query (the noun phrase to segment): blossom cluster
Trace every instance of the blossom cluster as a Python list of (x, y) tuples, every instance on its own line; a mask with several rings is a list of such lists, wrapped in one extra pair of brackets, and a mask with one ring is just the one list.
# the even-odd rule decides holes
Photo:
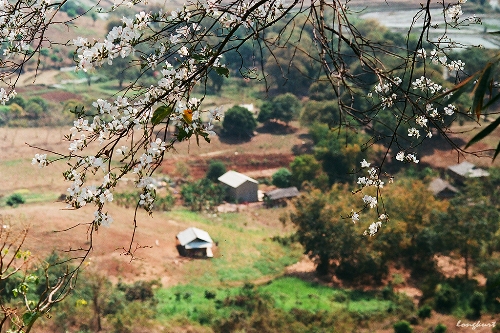
[[(356, 192), (363, 192), (364, 188), (373, 187), (376, 189), (377, 196), (374, 196), (366, 194), (362, 197), (362, 201), (365, 208), (373, 209), (378, 207), (378, 196), (385, 183), (380, 179), (380, 172), (379, 168), (371, 167), (371, 163), (370, 163), (365, 160), (361, 161), (361, 168), (366, 170), (367, 176), (362, 177), (358, 177), (357, 184), (362, 187)], [(387, 214), (381, 214), (378, 219), (379, 221), (372, 223), (366, 231), (365, 229), (364, 235), (374, 236), (382, 226), (382, 222), (388, 220)], [(360, 212), (353, 210), (349, 216), (354, 224), (360, 220)], [(392, 178), (390, 178), (388, 182), (392, 182)]]
[(415, 154), (406, 154), (405, 156), (405, 152), (401, 151), (399, 152), (398, 152), (395, 158), (397, 158), (395, 159), (402, 162), (406, 162), (419, 163), (419, 160), (417, 159)]
[(8, 88), (0, 87), (0, 103), (5, 104), (8, 100), (16, 95), (15, 88), (16, 80), (11, 78), (19, 75), (20, 71), (25, 61), (35, 54), (40, 47), (44, 32), (47, 26), (52, 23), (53, 16), (48, 15), (52, 10), (52, 6), (49, 0), (20, 0), (13, 2), (6, 0), (0, 0), (0, 41), (2, 44), (2, 52), (0, 55), (0, 62), (2, 65), (2, 74), (0, 80), (9, 87)]
[(32, 165), (38, 165), (39, 169), (48, 165), (47, 156), (47, 154), (35, 154), (35, 156), (32, 160)]
[[(383, 109), (387, 108), (391, 108), (396, 101), (398, 97), (395, 91), (400, 84), (402, 83), (402, 79), (398, 77), (394, 77), (392, 80), (388, 80), (379, 82), (374, 88), (374, 92), (379, 96)], [(374, 95), (369, 92), (368, 97), (372, 97)]]

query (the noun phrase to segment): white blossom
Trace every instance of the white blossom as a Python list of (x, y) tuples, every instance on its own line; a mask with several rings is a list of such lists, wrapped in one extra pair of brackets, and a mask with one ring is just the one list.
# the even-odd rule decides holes
[(35, 156), (32, 160), (32, 165), (38, 165), (39, 169), (48, 165), (47, 156), (47, 154), (35, 154)]
[(361, 168), (366, 168), (370, 167), (370, 163), (367, 162), (366, 159), (363, 159), (362, 163), (361, 161)]
[(363, 198), (363, 202), (368, 205), (371, 207), (369, 208), (373, 208), (377, 206), (377, 202), (378, 203), (376, 198), (368, 195), (365, 195)]

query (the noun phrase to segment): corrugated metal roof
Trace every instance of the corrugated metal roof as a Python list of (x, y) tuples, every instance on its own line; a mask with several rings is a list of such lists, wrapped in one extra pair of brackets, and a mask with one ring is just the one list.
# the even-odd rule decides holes
[(271, 200), (275, 200), (285, 198), (289, 198), (299, 196), (297, 195), (301, 195), (296, 187), (291, 187), (287, 188), (281, 188), (270, 191), (266, 193), (265, 194), (266, 197)]
[(489, 172), (485, 170), (478, 168), (473, 164), (469, 162), (466, 161), (462, 162), (462, 163), (448, 167), (448, 169), (461, 176), (466, 177), (472, 178), (481, 177), (485, 177), (489, 176)]
[(429, 190), (433, 192), (434, 195), (438, 195), (443, 190), (447, 189), (453, 192), (458, 193), (458, 189), (453, 186), (448, 182), (440, 178), (435, 178), (437, 179), (432, 180), (430, 184), (429, 185)]
[(213, 244), (205, 241), (192, 241), (185, 245), (184, 244), (185, 249), (196, 249), (207, 248), (211, 248)]
[(258, 184), (258, 181), (238, 172), (234, 171), (228, 171), (223, 175), (218, 178), (219, 181), (225, 184), (234, 188), (238, 187), (245, 182), (248, 181)]
[[(194, 243), (203, 243), (205, 244), (210, 243), (210, 247), (213, 242), (209, 234), (205, 231), (194, 227), (191, 227), (179, 233), (178, 232), (177, 237), (181, 245), (187, 248), (186, 244), (189, 244), (190, 248), (203, 248), (201, 247), (192, 247), (195, 246), (200, 246)], [(197, 240), (200, 241), (193, 242)], [(203, 246), (206, 247), (208, 246)]]

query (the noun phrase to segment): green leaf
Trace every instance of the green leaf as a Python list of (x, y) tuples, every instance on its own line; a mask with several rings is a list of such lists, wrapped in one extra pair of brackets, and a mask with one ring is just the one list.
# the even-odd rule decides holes
[(488, 34), (496, 35), (500, 35), (500, 31), (491, 31), (493, 32), (488, 32)]
[(38, 316), (37, 312), (27, 312), (22, 315), (23, 320), (24, 324), (28, 326), (29, 325), (34, 321), (36, 320)]
[(479, 79), (475, 86), (473, 93), (474, 94), (473, 99), (472, 109), (475, 113), (478, 119), (479, 119), (483, 105), (484, 97), (487, 91), (488, 87), (488, 82), (489, 82), (493, 67), (493, 63), (489, 62), (485, 67), (479, 78)]
[(490, 99), (483, 107), (483, 109), (486, 109), (487, 108), (498, 101), (500, 98), (500, 93)]
[(217, 74), (221, 76), (225, 76), (227, 78), (229, 75), (229, 69), (225, 67), (214, 67), (215, 70)]
[(183, 140), (188, 138), (191, 137), (192, 133), (192, 131), (186, 132), (184, 128), (178, 127), (178, 131), (177, 136), (178, 141), (183, 141)]
[(207, 143), (210, 143), (211, 141), (209, 135), (206, 133), (202, 134), (202, 135)]
[(461, 94), (465, 92), (470, 84), (472, 84), (475, 77), (481, 73), (481, 71), (478, 71), (449, 90), (431, 99), (429, 102), (430, 103), (445, 97), (452, 93), (451, 97), (447, 100), (447, 103), (451, 104), (459, 98)]
[(464, 148), (467, 148), (473, 144), (481, 140), (489, 134), (497, 127), (500, 125), (500, 117), (498, 117), (495, 121), (490, 124), (473, 137), (467, 144)]
[(198, 54), (189, 55), (192, 56), (190, 57), (197, 61), (202, 61), (200, 60), (206, 59), (206, 56), (203, 56)]
[(172, 107), (163, 105), (159, 107), (154, 111), (152, 119), (152, 123), (153, 125), (157, 125), (161, 122), (172, 113)]
[(495, 153), (493, 157), (493, 162), (497, 156), (500, 152), (500, 141), (499, 144), (497, 146)]

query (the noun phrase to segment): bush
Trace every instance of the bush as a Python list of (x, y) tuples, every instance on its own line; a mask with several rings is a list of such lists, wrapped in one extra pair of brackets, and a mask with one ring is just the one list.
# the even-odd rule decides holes
[(284, 122), (288, 124), (291, 120), (295, 119), (300, 114), (301, 104), (299, 100), (294, 94), (286, 93), (275, 97), (272, 102), (266, 102), (262, 105), (261, 110), (258, 116), (258, 122), (265, 122), (271, 120), (279, 120)]
[(429, 318), (431, 317), (431, 313), (432, 309), (429, 305), (423, 305), (418, 311), (418, 316), (420, 319), (424, 319)]
[[(136, 192), (123, 192), (119, 193), (114, 193), (114, 202), (118, 205), (127, 208), (132, 208), (136, 206), (140, 199), (140, 193)], [(153, 211), (170, 211), (175, 203), (175, 199), (169, 191), (165, 196), (158, 195), (157, 193), (153, 207)]]
[(151, 281), (137, 281), (130, 285), (125, 284), (120, 282), (117, 285), (117, 289), (123, 292), (127, 301), (131, 302), (136, 300), (143, 301), (154, 300), (154, 288), (159, 286), (159, 282), (155, 280)]
[(440, 323), (435, 327), (434, 332), (435, 333), (445, 333), (447, 329), (447, 327), (443, 324)]
[(240, 139), (247, 139), (252, 137), (255, 129), (256, 129), (257, 123), (252, 113), (247, 109), (243, 107), (238, 106), (234, 106), (226, 111), (222, 125), (223, 129), (222, 134), (226, 136), (232, 137), (236, 137)]
[(490, 276), (488, 276), (486, 284), (486, 300), (488, 304), (491, 308), (491, 310), (497, 313), (500, 312), (500, 303), (498, 300), (500, 297), (500, 273), (497, 273)]
[(216, 293), (208, 290), (205, 290), (204, 295), (205, 298), (208, 299), (215, 299), (216, 295)]
[(18, 205), (23, 204), (25, 203), (25, 199), (23, 198), (21, 194), (15, 193), (7, 198), (6, 204), (9, 206), (13, 207), (17, 207)]
[(282, 168), (277, 171), (277, 172), (273, 174), (272, 179), (272, 184), (279, 188), (285, 188), (290, 187), (290, 183), (292, 174), (287, 168)]
[(469, 305), (473, 312), (472, 314), (472, 318), (479, 318), (481, 315), (481, 311), (484, 304), (485, 299), (483, 294), (479, 291), (475, 291), (472, 295), (469, 300)]
[(304, 154), (296, 157), (290, 164), (291, 174), (292, 172), (291, 183), (292, 185), (300, 188), (303, 182), (308, 181), (312, 181), (317, 178), (321, 170), (321, 164), (315, 159), (313, 155)]
[(413, 331), (413, 330), (409, 322), (408, 322), (404, 320), (398, 322), (393, 325), (394, 331), (396, 333), (412, 333)]
[(224, 185), (212, 183), (209, 179), (205, 178), (195, 182), (184, 184), (181, 189), (181, 196), (184, 202), (184, 205), (189, 207), (193, 211), (213, 210), (217, 206), (222, 203), (225, 196), (227, 188)]
[(442, 313), (449, 313), (457, 303), (457, 291), (453, 288), (447, 284), (443, 284), (439, 286), (435, 296), (435, 310)]
[(214, 182), (218, 180), (219, 177), (226, 173), (226, 169), (225, 164), (221, 161), (215, 160), (211, 160), (213, 161), (210, 161), (208, 169), (205, 177), (210, 180)]

